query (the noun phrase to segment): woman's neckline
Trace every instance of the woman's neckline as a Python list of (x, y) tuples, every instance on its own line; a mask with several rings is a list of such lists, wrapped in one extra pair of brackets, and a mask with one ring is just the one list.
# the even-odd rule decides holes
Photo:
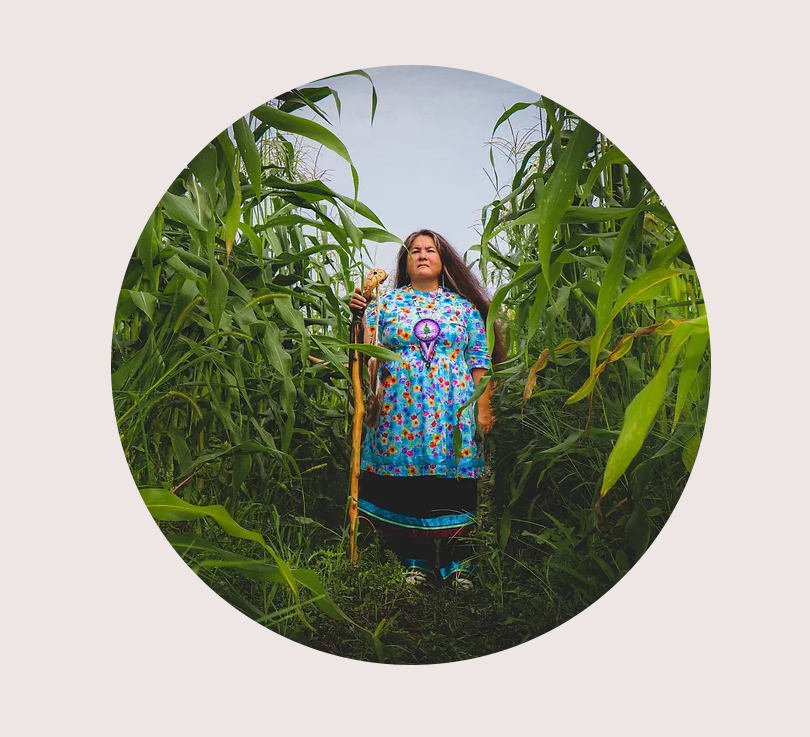
[(436, 289), (431, 291), (424, 291), (413, 288), (414, 287), (411, 284), (405, 285), (405, 290), (410, 292), (415, 295), (418, 294), (425, 296), (431, 296), (438, 295), (442, 294), (445, 290), (440, 286)]

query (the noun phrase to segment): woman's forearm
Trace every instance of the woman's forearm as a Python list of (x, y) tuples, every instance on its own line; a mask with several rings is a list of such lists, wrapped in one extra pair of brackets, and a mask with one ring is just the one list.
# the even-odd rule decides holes
[[(491, 409), (490, 400), (491, 386), (489, 383), (485, 390), (477, 402), (477, 407), (479, 411), (483, 410), (488, 411)], [(486, 372), (486, 369), (482, 368), (473, 368), (471, 371), (473, 380), (477, 389), (477, 387), (481, 379)]]

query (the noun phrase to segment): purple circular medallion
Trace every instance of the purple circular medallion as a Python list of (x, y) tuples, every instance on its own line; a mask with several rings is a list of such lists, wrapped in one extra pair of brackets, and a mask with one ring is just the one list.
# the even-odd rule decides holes
[(417, 322), (414, 329), (418, 340), (430, 342), (438, 338), (441, 332), (439, 324), (434, 319), (422, 319)]
[(441, 329), (439, 324), (434, 319), (420, 319), (414, 326), (414, 333), (420, 344), (421, 350), (425, 360), (429, 361), (432, 356), (436, 342), (441, 334)]

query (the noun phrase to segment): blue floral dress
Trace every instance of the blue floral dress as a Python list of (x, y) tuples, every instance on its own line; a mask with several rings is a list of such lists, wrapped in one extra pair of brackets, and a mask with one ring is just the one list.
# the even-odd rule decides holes
[[(413, 291), (408, 287), (400, 287), (380, 297), (366, 311), (366, 329), (373, 338), (379, 324), (379, 344), (401, 354), (404, 361), (382, 362), (381, 384), (384, 391), (380, 419), (376, 428), (367, 428), (361, 462), (362, 470), (385, 476), (433, 476), (476, 479), (482, 475), (484, 464), (482, 449), (475, 438), (475, 405), (470, 403), (457, 418), (458, 409), (469, 400), (476, 388), (470, 371), (474, 368), (489, 368), (491, 360), (487, 346), (485, 328), (479, 311), (468, 300), (454, 292), (441, 289), (430, 293)], [(414, 326), (420, 319), (430, 317), (442, 328), (430, 359), (425, 360), (420, 343), (414, 335)], [(457, 466), (452, 435), (456, 424), (460, 427), (462, 443), (459, 461)]]

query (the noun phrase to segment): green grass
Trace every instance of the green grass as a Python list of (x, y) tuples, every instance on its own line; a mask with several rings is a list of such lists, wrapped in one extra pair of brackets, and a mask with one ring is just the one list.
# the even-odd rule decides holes
[[(628, 504), (621, 504), (603, 523), (598, 533), (593, 531), (592, 493), (571, 472), (575, 466), (562, 463), (547, 479), (540, 493), (526, 493), (512, 513), (512, 533), (504, 550), (498, 545), (497, 520), (506, 500), (490, 479), (481, 484), (480, 525), (474, 536), (478, 568), (473, 591), (456, 591), (449, 583), (433, 580), (421, 588), (405, 584), (403, 568), (372, 531), (365, 529), (360, 536), (361, 559), (356, 567), (348, 561), (345, 527), (328, 528), (314, 518), (257, 508), (246, 509), (254, 524), (264, 520), (264, 535), (283, 555), (293, 568), (304, 567), (316, 573), (331, 597), (355, 624), (337, 620), (307, 603), (313, 596), (310, 592), (301, 597), (307, 623), (301, 620), (285, 586), (249, 580), (236, 570), (199, 568), (198, 572), (211, 588), (253, 619), (261, 620), (276, 611), (283, 615), (278, 619), (263, 621), (268, 628), (298, 642), (335, 655), (376, 662), (399, 663), (442, 663), (482, 656), (518, 645), (553, 629), (585, 609), (618, 582), (637, 559), (625, 529), (630, 518)], [(645, 496), (655, 536), (677, 501), (685, 474), (674, 463), (661, 471)], [(198, 529), (205, 538), (255, 559), (255, 546), (231, 539), (203, 522)], [(374, 631), (382, 647), (381, 656), (366, 633)], [(203, 560), (189, 557), (192, 566)], [(341, 484), (336, 483), (335, 494), (340, 495)]]

